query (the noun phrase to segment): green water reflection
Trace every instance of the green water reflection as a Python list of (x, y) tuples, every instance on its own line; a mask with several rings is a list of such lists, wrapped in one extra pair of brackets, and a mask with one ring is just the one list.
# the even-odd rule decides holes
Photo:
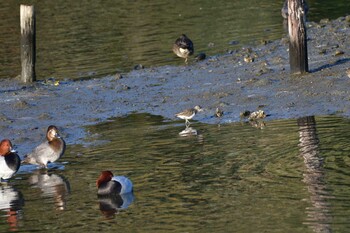
[[(297, 120), (286, 120), (267, 122), (265, 129), (257, 129), (246, 123), (225, 124), (220, 126), (197, 123), (191, 124), (198, 134), (186, 137), (178, 135), (185, 128), (182, 122), (165, 122), (161, 117), (144, 114), (136, 114), (123, 118), (119, 118), (94, 126), (88, 127), (89, 135), (85, 145), (69, 145), (67, 152), (55, 169), (47, 173), (35, 171), (19, 173), (10, 183), (10, 188), (20, 191), (25, 203), (12, 208), (12, 212), (18, 219), (11, 226), (25, 232), (74, 232), (78, 231), (91, 232), (114, 232), (119, 229), (125, 232), (322, 232), (345, 232), (349, 227), (348, 215), (350, 203), (349, 168), (350, 163), (349, 154), (350, 120), (334, 117), (310, 117)], [(129, 176), (134, 184), (134, 199), (128, 208), (120, 210), (115, 214), (100, 212), (100, 205), (96, 195), (95, 181), (100, 171), (107, 169), (112, 170), (116, 174)], [(0, 227), (1, 232), (9, 229), (9, 208), (2, 211)]]
[[(171, 50), (172, 44), (180, 34), (185, 33), (194, 41), (196, 53), (203, 52), (210, 56), (224, 53), (242, 46), (256, 44), (263, 40), (271, 40), (280, 39), (284, 34), (280, 12), (283, 0), (265, 0), (227, 1), (223, 0), (213, 1), (194, 0), (188, 1), (128, 1), (124, 0), (114, 1), (31, 1), (27, 0), (20, 3), (35, 4), (37, 15), (37, 79), (45, 79), (51, 77), (59, 79), (73, 79), (91, 77), (99, 77), (122, 71), (128, 71), (137, 64), (141, 63), (147, 67), (171, 64), (183, 64), (183, 60), (175, 57)], [(19, 19), (19, 2), (14, 0), (0, 1), (0, 14), (2, 19), (0, 25), (0, 78), (12, 78), (20, 74)], [(347, 14), (350, 7), (348, 0), (337, 0), (331, 1), (309, 0), (310, 10), (309, 19), (315, 21), (325, 17), (333, 19)]]

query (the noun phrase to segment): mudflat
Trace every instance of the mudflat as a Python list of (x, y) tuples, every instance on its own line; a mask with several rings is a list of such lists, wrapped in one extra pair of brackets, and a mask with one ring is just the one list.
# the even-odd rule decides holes
[(169, 121), (176, 120), (175, 113), (199, 104), (204, 110), (194, 118), (204, 123), (217, 123), (218, 119), (214, 116), (216, 108), (222, 109), (224, 113), (220, 119), (221, 123), (235, 122), (240, 120), (240, 112), (247, 110), (252, 111), (262, 108), (269, 116), (264, 120), (295, 118), (313, 115), (329, 115), (333, 114), (346, 117), (350, 117), (350, 97), (349, 92), (350, 76), (350, 16), (331, 21), (323, 20), (318, 23), (312, 22), (307, 23), (308, 51), (310, 73), (302, 75), (291, 75), (289, 68), (288, 36), (276, 41), (264, 41), (257, 47), (246, 47), (220, 55), (209, 57), (202, 61), (197, 62), (191, 57), (188, 65), (155, 67), (135, 70), (125, 74), (117, 74), (97, 79), (74, 81), (61, 81), (58, 86), (53, 82), (38, 82), (31, 84), (23, 84), (14, 78), (1, 80), (0, 91), (0, 124), (1, 138), (8, 138), (21, 147), (22, 153), (28, 152), (42, 139), (48, 125), (54, 124), (60, 128), (68, 144), (78, 143), (85, 135), (84, 126), (98, 123), (113, 117), (124, 116), (133, 112), (160, 115)]

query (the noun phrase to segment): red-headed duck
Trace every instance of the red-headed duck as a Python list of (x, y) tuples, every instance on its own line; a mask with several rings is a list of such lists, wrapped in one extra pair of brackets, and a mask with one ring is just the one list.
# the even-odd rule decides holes
[(31, 153), (26, 155), (24, 158), (23, 162), (33, 164), (39, 165), (43, 167), (47, 168), (47, 164), (50, 162), (54, 162), (57, 160), (64, 154), (66, 145), (64, 140), (59, 136), (58, 130), (56, 126), (52, 125), (48, 127), (46, 136), (47, 140), (35, 148)]
[(132, 183), (127, 177), (123, 176), (113, 176), (113, 173), (110, 171), (102, 171), (98, 179), (97, 179), (96, 183), (98, 190), (98, 194), (99, 196), (108, 195), (118, 194), (120, 195), (132, 192), (133, 191), (133, 187)]
[(1, 182), (5, 182), (5, 181), (13, 176), (18, 170), (20, 166), (20, 157), (15, 152), (12, 148), (12, 144), (10, 140), (6, 139), (5, 139), (0, 142), (0, 176)]

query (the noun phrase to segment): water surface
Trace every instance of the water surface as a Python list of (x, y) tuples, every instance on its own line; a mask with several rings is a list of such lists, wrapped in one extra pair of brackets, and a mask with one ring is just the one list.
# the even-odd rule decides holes
[[(161, 117), (144, 114), (137, 114), (122, 118), (117, 118), (88, 128), (89, 134), (85, 145), (69, 145), (65, 156), (57, 163), (51, 165), (51, 170), (38, 171), (27, 165), (22, 167), (20, 173), (5, 187), (1, 185), (0, 196), (1, 203), (0, 232), (15, 230), (26, 232), (98, 232), (113, 232), (117, 231), (130, 232), (322, 232), (346, 232), (350, 229), (349, 218), (350, 194), (349, 171), (350, 161), (349, 156), (350, 120), (336, 117), (308, 117), (297, 119), (266, 122), (261, 129), (246, 123), (238, 123), (218, 125), (209, 125), (194, 122), (191, 126), (197, 135), (179, 136), (185, 128), (183, 122), (165, 122)], [(134, 196), (124, 199), (126, 206), (116, 209), (120, 200), (99, 200), (96, 195), (95, 181), (101, 170), (111, 170), (116, 174), (129, 176), (134, 184)], [(4, 203), (11, 197), (11, 204)]]

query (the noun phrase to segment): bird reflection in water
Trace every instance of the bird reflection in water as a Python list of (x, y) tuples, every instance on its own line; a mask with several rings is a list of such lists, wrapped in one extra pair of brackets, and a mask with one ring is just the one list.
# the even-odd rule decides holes
[(134, 198), (134, 196), (132, 192), (120, 195), (116, 194), (117, 195), (98, 196), (99, 203), (99, 207), (102, 214), (107, 218), (113, 218), (118, 212), (120, 210), (128, 208), (131, 203), (133, 202)]
[(200, 133), (199, 134), (197, 130), (191, 127), (187, 126), (186, 127), (186, 128), (180, 132), (179, 131), (179, 136), (183, 137), (183, 138), (187, 137), (185, 138), (194, 138), (199, 142), (197, 143), (203, 144), (204, 140), (203, 134)]
[(190, 136), (196, 136), (197, 134), (197, 130), (191, 127), (188, 127), (188, 126), (178, 134), (181, 136), (185, 136), (183, 137)]
[(64, 210), (65, 208), (66, 203), (66, 199), (68, 195), (70, 192), (70, 185), (67, 179), (62, 176), (55, 174), (48, 172), (50, 171), (42, 170), (38, 170), (29, 177), (29, 183), (34, 187), (35, 187), (39, 188), (42, 192), (42, 196), (45, 197), (51, 197), (54, 199), (55, 205), (57, 210)]
[(18, 229), (18, 223), (19, 221), (22, 217), (22, 208), (24, 205), (24, 201), (22, 193), (18, 191), (14, 188), (8, 184), (6, 185), (0, 185), (0, 207), (1, 217), (6, 217), (6, 221), (9, 226), (9, 231), (17, 231)]

